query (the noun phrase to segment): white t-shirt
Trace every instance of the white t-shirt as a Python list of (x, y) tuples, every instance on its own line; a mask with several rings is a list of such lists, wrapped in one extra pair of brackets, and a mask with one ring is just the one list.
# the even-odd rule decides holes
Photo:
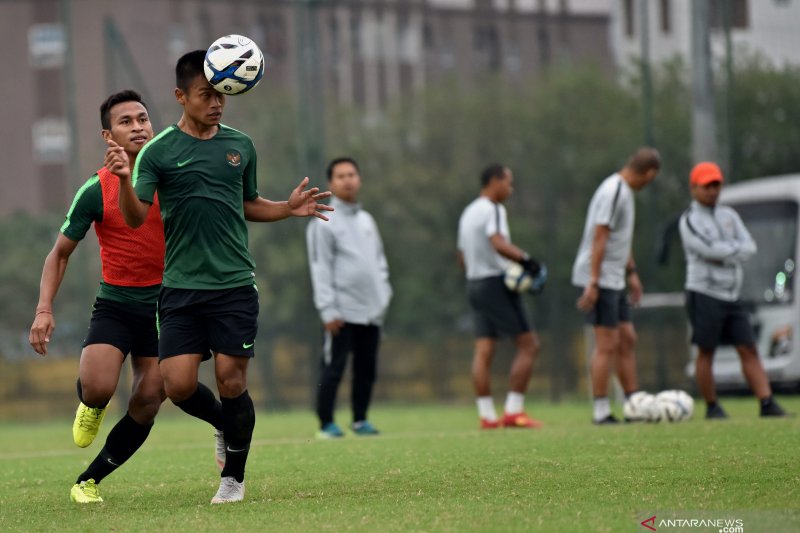
[(625, 271), (631, 252), (635, 213), (635, 205), (632, 190), (619, 173), (615, 173), (604, 180), (594, 194), (589, 205), (582, 240), (573, 266), (572, 282), (575, 286), (584, 287), (589, 283), (591, 276), (591, 262), (592, 244), (596, 226), (605, 225), (611, 228), (601, 265), (599, 284), (601, 288), (620, 290), (625, 289)]
[(505, 272), (508, 261), (496, 251), (490, 242), (490, 237), (496, 234), (502, 235), (510, 243), (510, 235), (505, 207), (501, 204), (492, 201), (484, 196), (480, 196), (469, 204), (464, 210), (459, 220), (458, 235), (458, 249), (462, 252), (466, 268), (466, 278), (470, 280), (479, 279), (501, 275)]

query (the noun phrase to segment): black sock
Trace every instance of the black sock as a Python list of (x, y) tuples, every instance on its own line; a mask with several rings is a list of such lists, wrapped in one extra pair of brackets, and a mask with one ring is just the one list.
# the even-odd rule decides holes
[(198, 383), (197, 388), (193, 394), (188, 398), (180, 402), (172, 402), (178, 407), (188, 414), (205, 421), (212, 425), (214, 428), (219, 430), (223, 429), (222, 424), (222, 408), (221, 404), (216, 398), (211, 390), (202, 383)]
[(82, 403), (88, 407), (93, 408), (100, 408), (104, 409), (108, 404), (108, 402), (102, 405), (90, 405), (84, 401), (82, 393), (82, 385), (79, 377), (76, 382), (77, 392), (78, 397), (81, 403)]
[(153, 424), (145, 426), (138, 423), (127, 412), (124, 417), (112, 428), (101, 451), (87, 469), (78, 477), (76, 484), (93, 478), (97, 483), (127, 461), (143, 444), (151, 431)]
[(707, 402), (707, 408), (710, 409), (715, 407), (719, 405), (718, 404), (717, 400), (713, 400), (715, 401)]
[(231, 399), (227, 398), (221, 398), (223, 421), (223, 428), (226, 444), (226, 462), (220, 477), (232, 476), (239, 482), (243, 482), (246, 463), (255, 423), (255, 413), (253, 403), (247, 391), (244, 391), (239, 397)]
[(773, 397), (772, 395), (769, 396), (760, 400), (760, 406), (763, 408), (769, 407), (774, 402)]

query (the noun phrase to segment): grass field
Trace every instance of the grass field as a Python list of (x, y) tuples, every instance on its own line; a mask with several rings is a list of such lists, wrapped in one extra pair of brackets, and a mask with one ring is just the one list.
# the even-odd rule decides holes
[[(219, 482), (213, 459), (213, 437), (207, 426), (169, 407), (159, 418), (149, 440), (130, 461), (101, 484), (103, 505), (75, 506), (67, 497), (75, 478), (99, 450), (116, 417), (110, 412), (95, 444), (82, 451), (71, 443), (70, 420), (38, 424), (0, 424), (0, 531), (307, 531), (330, 530), (383, 531), (648, 531), (639, 522), (654, 515), (659, 519), (742, 519), (744, 531), (800, 531), (800, 419), (759, 420), (753, 398), (724, 399), (731, 420), (711, 423), (698, 418), (687, 422), (596, 427), (588, 423), (588, 403), (537, 406), (534, 413), (548, 425), (539, 431), (506, 430), (478, 431), (472, 406), (376, 407), (371, 418), (385, 433), (377, 438), (348, 436), (338, 441), (317, 441), (311, 437), (316, 425), (310, 412), (259, 413), (247, 474), (245, 503), (210, 507), (209, 502)], [(795, 413), (800, 412), (800, 397), (785, 397), (781, 403)], [(719, 528), (692, 527), (684, 531), (715, 531)], [(681, 531), (677, 528), (658, 527), (658, 531)]]

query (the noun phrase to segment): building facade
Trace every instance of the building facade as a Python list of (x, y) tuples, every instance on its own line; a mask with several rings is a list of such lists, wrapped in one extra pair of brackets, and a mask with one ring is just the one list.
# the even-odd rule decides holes
[[(757, 53), (770, 60), (777, 66), (800, 64), (800, 0), (709, 0), (710, 36), (712, 54), (718, 59), (724, 58), (726, 49), (724, 29), (724, 21), (727, 15), (730, 27), (730, 36), (734, 50)], [(691, 57), (691, 0), (647, 0), (647, 27), (643, 25), (643, 0), (614, 0), (611, 4), (611, 47), (616, 65), (621, 68), (629, 68), (633, 60), (642, 57), (642, 39), (645, 34), (649, 40), (650, 60), (655, 64), (678, 56), (689, 64)]]
[(142, 92), (159, 127), (177, 119), (173, 95), (175, 60), (187, 51), (206, 47), (221, 34), (238, 33), (251, 37), (265, 53), (268, 72), (264, 80), (296, 92), (312, 84), (318, 89), (314, 96), (377, 115), (398, 96), (422, 90), (444, 78), (453, 77), (466, 84), (486, 74), (499, 74), (509, 82), (533, 76), (551, 63), (591, 61), (610, 71), (613, 65), (609, 51), (609, 0), (235, 0), (0, 0), (0, 38), (7, 58), (12, 58), (13, 75), (0, 79), (6, 117), (16, 127), (0, 146), (4, 169), (0, 181), (0, 216), (19, 211), (31, 212), (62, 211), (78, 186), (100, 166), (104, 147), (99, 132), (98, 104), (111, 92), (130, 87)]

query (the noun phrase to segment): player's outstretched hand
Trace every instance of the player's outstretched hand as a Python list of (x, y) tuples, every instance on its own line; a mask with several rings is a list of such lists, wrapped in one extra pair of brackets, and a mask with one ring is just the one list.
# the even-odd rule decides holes
[(130, 178), (131, 173), (129, 165), (129, 159), (125, 150), (112, 140), (108, 138), (107, 142), (108, 146), (104, 160), (104, 166), (112, 173), (121, 178), (126, 179)]
[(55, 321), (51, 312), (39, 312), (36, 316), (31, 328), (29, 335), (29, 342), (35, 351), (39, 354), (43, 356), (47, 355), (47, 345), (50, 341), (51, 334), (55, 328)]
[(314, 216), (328, 222), (329, 218), (322, 213), (322, 211), (334, 211), (333, 207), (317, 202), (332, 195), (330, 191), (320, 192), (318, 186), (305, 190), (309, 183), (309, 178), (305, 177), (303, 181), (293, 190), (287, 202), (292, 216), (305, 217)]

